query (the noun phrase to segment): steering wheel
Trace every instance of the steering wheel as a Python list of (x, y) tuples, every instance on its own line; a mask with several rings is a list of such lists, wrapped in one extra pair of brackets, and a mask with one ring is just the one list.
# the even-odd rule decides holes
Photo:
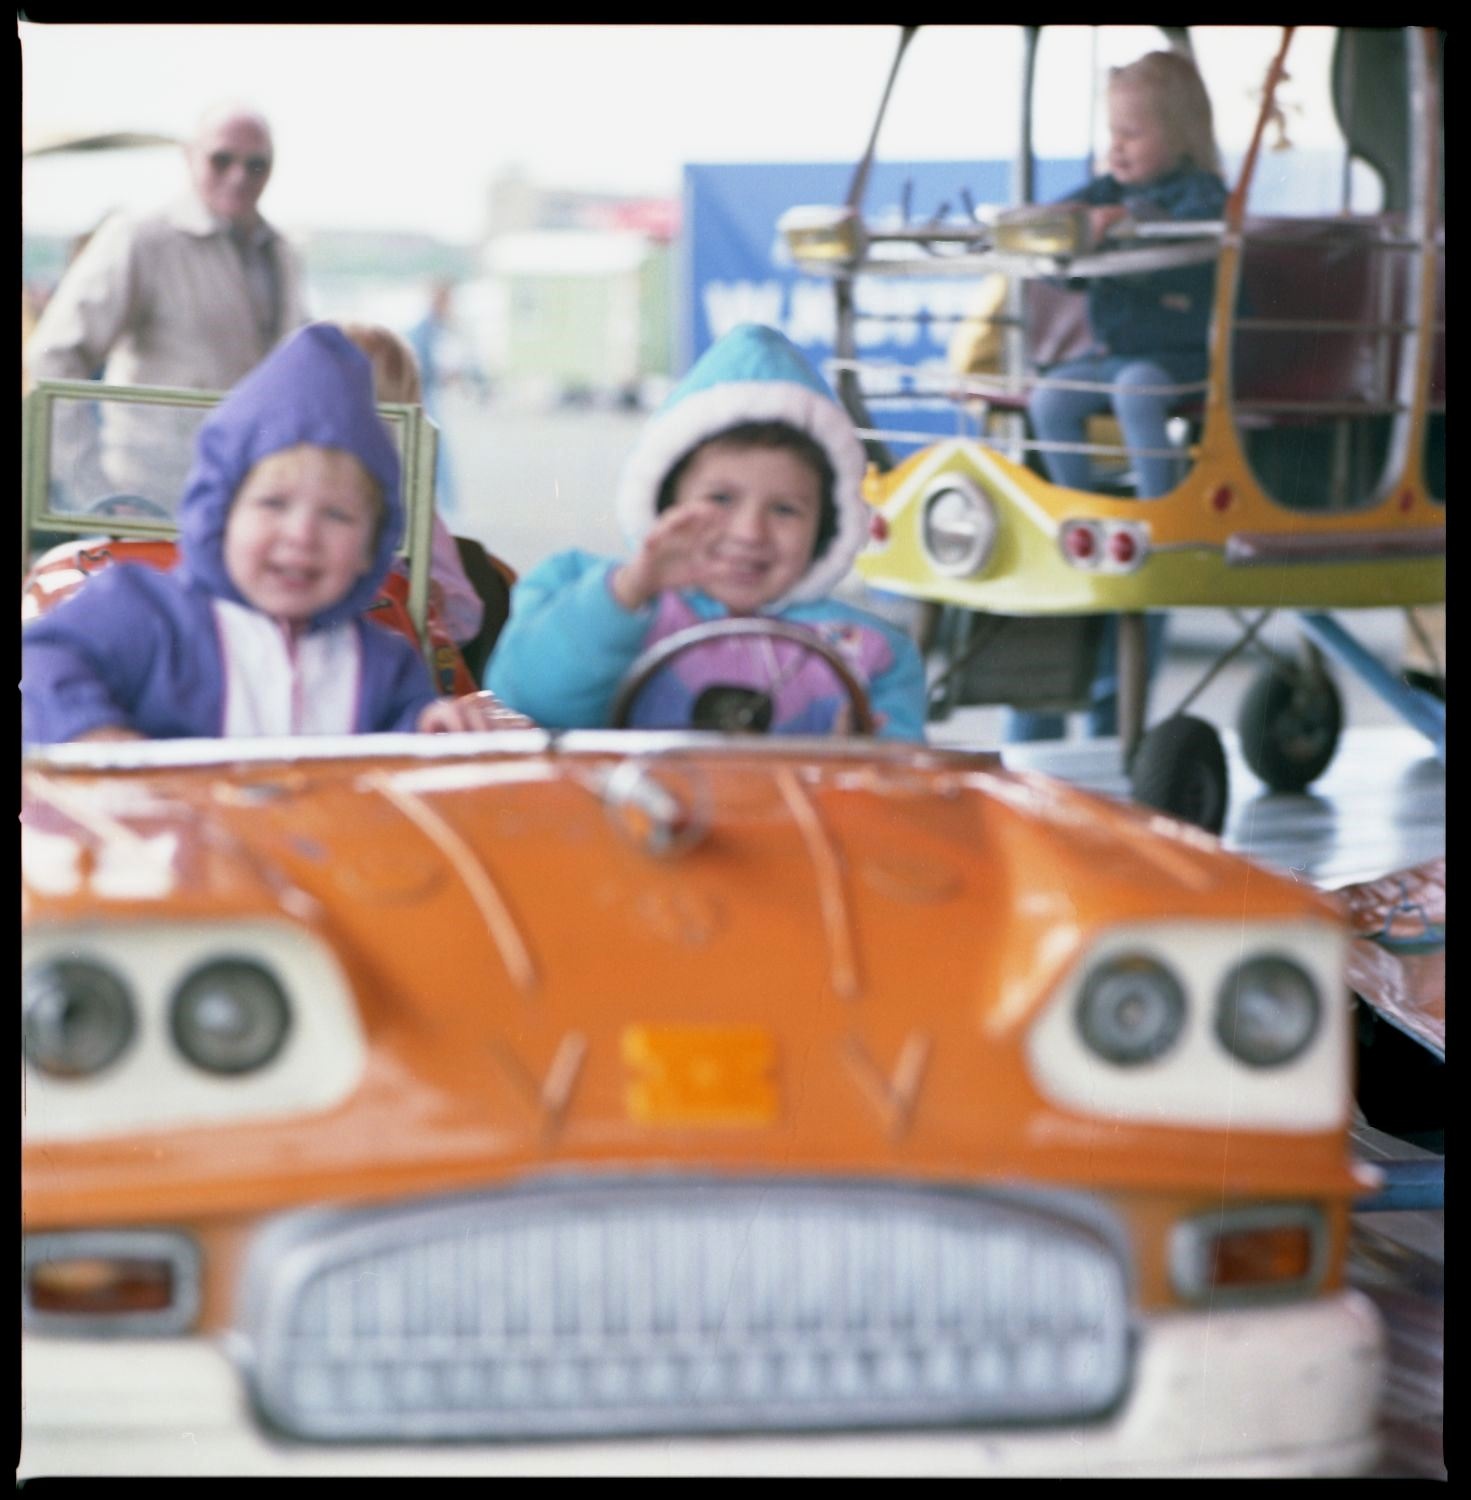
[(165, 506), (142, 495), (126, 493), (115, 493), (103, 496), (89, 503), (85, 508), (84, 514), (118, 518), (154, 519), (172, 522), (176, 518)]
[[(807, 628), (759, 616), (744, 616), (702, 622), (669, 635), (640, 654), (629, 667), (614, 694), (610, 714), (610, 727), (625, 728), (635, 702), (651, 678), (660, 670), (694, 648), (713, 642), (731, 639), (756, 639), (789, 642), (824, 660), (845, 691), (852, 711), (852, 733), (868, 735), (875, 731), (874, 717), (867, 691), (837, 649)], [(770, 704), (767, 699), (765, 720), (748, 708), (738, 717), (727, 714), (729, 721), (716, 726), (727, 730), (765, 731), (770, 722)], [(750, 694), (759, 699), (766, 695)]]

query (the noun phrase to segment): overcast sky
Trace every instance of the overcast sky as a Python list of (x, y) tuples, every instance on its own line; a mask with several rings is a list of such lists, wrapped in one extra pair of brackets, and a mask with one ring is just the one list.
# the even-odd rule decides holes
[[(853, 161), (865, 144), (900, 30), (891, 26), (184, 26), (21, 24), (24, 138), (127, 129), (186, 134), (204, 108), (226, 97), (252, 100), (274, 123), (278, 163), (264, 206), (282, 228), (411, 228), (457, 240), (470, 240), (483, 229), (486, 184), (497, 173), (517, 166), (542, 184), (672, 197), (684, 162)], [(1010, 156), (1018, 117), (1018, 27), (924, 27), (906, 62), (883, 134), (884, 156), (911, 160)], [(26, 222), (35, 229), (74, 233), (117, 204), (163, 197), (183, 181), (177, 157), (165, 152), (29, 163), (24, 178)], [(1044, 155), (1079, 155), (1087, 150), (1092, 78), (1101, 64), (1123, 61), (1154, 44), (1152, 28), (1123, 27), (1094, 54), (1092, 27), (1046, 28), (1047, 103), (1037, 114), (1037, 144)], [(1225, 146), (1244, 137), (1272, 28), (1221, 28), (1201, 54)], [(1322, 71), (1322, 48), (1309, 32), (1294, 43), (1303, 76)]]

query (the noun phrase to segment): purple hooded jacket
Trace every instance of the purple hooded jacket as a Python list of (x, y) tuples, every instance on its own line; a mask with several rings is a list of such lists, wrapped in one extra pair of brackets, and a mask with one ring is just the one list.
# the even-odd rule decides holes
[(219, 737), (226, 723), (227, 647), (216, 618), (215, 599), (249, 607), (226, 573), (221, 552), (227, 517), (237, 489), (253, 465), (270, 454), (305, 443), (355, 455), (378, 483), (386, 512), (371, 567), (342, 599), (310, 620), (308, 633), (350, 622), (359, 635), (359, 673), (352, 727), (359, 732), (412, 730), (423, 707), (438, 696), (429, 671), (410, 640), (362, 617), (378, 596), (404, 525), (396, 450), (375, 408), (371, 365), (334, 326), (312, 325), (296, 332), (232, 390), (199, 430), (195, 458), (179, 510), (179, 563), (168, 572), (121, 562), (92, 577), (78, 593), (22, 630), (22, 744), (55, 743), (103, 726), (129, 727), (150, 738)]

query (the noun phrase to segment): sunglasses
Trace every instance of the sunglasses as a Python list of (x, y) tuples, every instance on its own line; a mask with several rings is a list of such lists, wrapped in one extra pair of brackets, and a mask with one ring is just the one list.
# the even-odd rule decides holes
[(271, 158), (264, 156), (240, 156), (224, 151), (218, 151), (209, 155), (208, 160), (211, 170), (217, 174), (224, 174), (237, 162), (243, 165), (249, 176), (262, 178), (271, 168)]

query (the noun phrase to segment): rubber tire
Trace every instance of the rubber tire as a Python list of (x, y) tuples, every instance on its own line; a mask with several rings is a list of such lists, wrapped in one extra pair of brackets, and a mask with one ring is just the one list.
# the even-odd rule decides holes
[(1342, 702), (1332, 678), (1321, 670), (1292, 672), (1275, 666), (1261, 670), (1242, 700), (1237, 722), (1243, 757), (1252, 771), (1274, 792), (1301, 793), (1324, 772), (1337, 750), (1342, 730)]
[(1226, 758), (1220, 736), (1212, 724), (1192, 716), (1176, 715), (1155, 726), (1142, 737), (1128, 769), (1134, 801), (1219, 835), (1223, 829), (1229, 798), (1229, 777)]

